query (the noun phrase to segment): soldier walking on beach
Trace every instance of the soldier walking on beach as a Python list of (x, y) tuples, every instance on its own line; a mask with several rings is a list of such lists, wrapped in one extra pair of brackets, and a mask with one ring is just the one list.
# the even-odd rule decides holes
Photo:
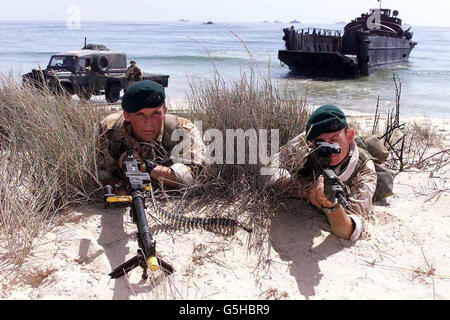
[[(306, 200), (325, 214), (328, 220), (331, 231), (338, 237), (355, 241), (359, 239), (365, 228), (365, 220), (371, 220), (372, 201), (379, 191), (377, 187), (378, 177), (373, 157), (357, 143), (354, 130), (348, 128), (346, 117), (342, 110), (333, 105), (325, 105), (314, 111), (307, 122), (306, 131), (293, 139), (286, 145), (282, 147), (278, 156), (279, 164), (271, 177), (271, 181), (276, 188), (291, 196), (302, 198)], [(316, 176), (303, 167), (305, 156), (308, 149), (316, 147), (318, 142), (324, 142), (332, 144), (339, 144), (341, 150), (339, 154), (333, 154), (329, 160), (329, 166), (347, 189), (349, 209), (345, 209), (341, 204), (330, 201), (325, 193), (324, 176)], [(391, 195), (386, 193), (385, 197)]]
[[(199, 181), (199, 177), (203, 177), (206, 157), (206, 149), (199, 131), (190, 120), (169, 114), (165, 102), (165, 96), (164, 87), (151, 80), (138, 81), (130, 86), (123, 97), (122, 104), (123, 110), (108, 116), (101, 122), (99, 130), (100, 153), (98, 158), (100, 182), (104, 185), (120, 186), (116, 190), (116, 194), (120, 194), (120, 187), (125, 179), (121, 169), (123, 160), (128, 150), (132, 149), (134, 154), (151, 178), (167, 186), (176, 188), (192, 186)], [(174, 141), (172, 136), (177, 136)]]
[(125, 73), (126, 78), (127, 76), (128, 83), (128, 87), (135, 83), (135, 82), (143, 80), (142, 79), (142, 73), (140, 69), (136, 64), (136, 61), (134, 60), (130, 60), (130, 66)]

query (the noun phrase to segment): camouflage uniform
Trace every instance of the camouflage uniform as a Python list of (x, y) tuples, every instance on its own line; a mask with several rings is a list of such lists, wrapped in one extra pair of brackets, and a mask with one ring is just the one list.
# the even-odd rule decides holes
[[(355, 223), (355, 230), (351, 237), (351, 241), (356, 241), (360, 236), (365, 227), (365, 221), (372, 220), (371, 214), (373, 197), (377, 186), (377, 174), (375, 170), (375, 166), (373, 160), (361, 161), (364, 156), (365, 151), (357, 147), (355, 142), (351, 142), (349, 156), (340, 163), (334, 170), (339, 179), (349, 188), (349, 200), (350, 210), (347, 212)], [(288, 187), (287, 194), (294, 196), (299, 196), (301, 192), (311, 186), (312, 181), (306, 181), (301, 179), (298, 174), (302, 168), (306, 161), (305, 155), (308, 149), (304, 133), (289, 141), (287, 145), (283, 146), (275, 157), (278, 157), (278, 168), (273, 168), (273, 174), (270, 181), (274, 183), (282, 178), (287, 180)]]
[[(116, 183), (124, 178), (122, 172), (119, 168), (119, 158), (130, 146), (139, 156), (140, 160), (149, 160), (154, 161), (158, 164), (170, 167), (176, 176), (179, 183), (183, 186), (189, 186), (194, 184), (197, 179), (198, 182), (204, 168), (205, 158), (205, 146), (202, 140), (199, 132), (192, 122), (184, 118), (166, 114), (165, 120), (162, 124), (161, 133), (152, 143), (139, 142), (133, 137), (132, 132), (131, 123), (125, 121), (122, 110), (106, 117), (101, 123), (99, 129), (99, 143), (100, 147), (99, 162), (99, 174), (100, 180), (103, 185)], [(176, 141), (171, 140), (172, 133), (176, 130), (183, 137)], [(186, 147), (182, 148), (178, 145), (180, 141), (187, 141)], [(176, 154), (172, 154), (176, 146), (180, 151)], [(190, 140), (183, 140), (190, 137)]]
[(125, 73), (126, 78), (127, 76), (128, 82), (128, 86), (129, 86), (138, 81), (141, 81), (142, 79), (142, 73), (139, 67), (136, 67), (138, 66), (134, 64), (129, 67)]

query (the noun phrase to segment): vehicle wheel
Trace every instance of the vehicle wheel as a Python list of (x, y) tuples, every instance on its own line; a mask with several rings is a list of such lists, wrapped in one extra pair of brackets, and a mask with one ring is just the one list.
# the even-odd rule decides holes
[(106, 100), (110, 103), (114, 103), (118, 101), (120, 97), (121, 87), (118, 85), (114, 84), (107, 89), (105, 95)]
[(94, 59), (94, 70), (100, 73), (107, 73), (109, 69), (110, 65), (110, 64), (109, 60), (107, 56), (101, 56)]
[(81, 99), (79, 100), (89, 101), (92, 96), (92, 92), (91, 92), (88, 90), (81, 89), (81, 90), (77, 92), (77, 96)]

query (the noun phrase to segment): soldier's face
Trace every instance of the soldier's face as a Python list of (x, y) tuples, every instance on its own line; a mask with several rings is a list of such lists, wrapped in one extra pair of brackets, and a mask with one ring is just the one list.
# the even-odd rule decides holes
[(341, 148), (341, 154), (333, 154), (330, 162), (330, 166), (335, 166), (342, 162), (348, 154), (350, 149), (350, 145), (353, 141), (354, 135), (354, 130), (350, 129), (345, 130), (345, 128), (337, 132), (329, 133), (325, 133), (320, 135), (315, 139), (312, 142), (314, 145), (317, 140), (321, 139), (325, 142), (330, 143), (338, 143)]
[(165, 115), (167, 111), (165, 104), (157, 108), (144, 108), (135, 113), (128, 113), (124, 111), (125, 120), (130, 122), (132, 126), (133, 134), (136, 139), (140, 141), (147, 142), (152, 142), (160, 135), (161, 131), (162, 122), (164, 121)]

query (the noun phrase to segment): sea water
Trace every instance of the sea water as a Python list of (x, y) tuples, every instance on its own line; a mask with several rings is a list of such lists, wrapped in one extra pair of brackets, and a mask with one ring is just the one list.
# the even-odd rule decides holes
[[(278, 50), (284, 49), (283, 28), (290, 27), (289, 23), (216, 23), (209, 25), (198, 22), (83, 22), (79, 29), (68, 28), (65, 21), (57, 22), (34, 21), (30, 22), (0, 22), (0, 72), (4, 74), (11, 73), (19, 79), (20, 75), (40, 66), (45, 69), (52, 54), (83, 48), (85, 36), (89, 43), (102, 44), (113, 50), (126, 52), (129, 61), (132, 57), (143, 71), (170, 75), (167, 93), (171, 100), (183, 100), (189, 92), (189, 81), (200, 77), (212, 79), (214, 68), (226, 79), (232, 81), (239, 78), (242, 72), (248, 72), (250, 67), (262, 75), (270, 74), (276, 85), (303, 94), (307, 93), (308, 104), (313, 107), (330, 103), (336, 104), (346, 109), (363, 112), (374, 112), (378, 96), (380, 98), (380, 111), (385, 112), (395, 107), (395, 88), (392, 75), (396, 73), (402, 82), (401, 107), (402, 115), (450, 118), (450, 27), (411, 27), (414, 34), (413, 40), (419, 43), (410, 55), (409, 63), (389, 70), (381, 70), (367, 77), (352, 80), (322, 81), (300, 78), (292, 75), (287, 66), (282, 67), (277, 57)], [(343, 25), (295, 24), (295, 28), (314, 27), (342, 30)]]

